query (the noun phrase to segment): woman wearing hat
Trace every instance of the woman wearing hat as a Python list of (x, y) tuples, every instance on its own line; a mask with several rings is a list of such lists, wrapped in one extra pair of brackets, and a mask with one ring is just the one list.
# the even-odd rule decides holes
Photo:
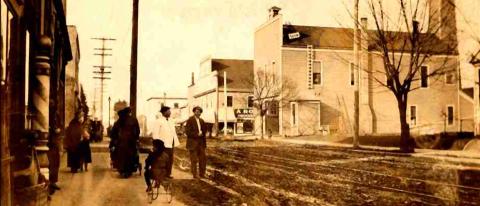
[(115, 149), (113, 155), (115, 160), (113, 165), (119, 172), (122, 176), (126, 178), (128, 177), (139, 168), (137, 149), (137, 142), (139, 138), (140, 131), (139, 124), (136, 118), (131, 116), (131, 109), (128, 107), (118, 112), (119, 118), (114, 124), (112, 128), (111, 135), (111, 140), (114, 144)]

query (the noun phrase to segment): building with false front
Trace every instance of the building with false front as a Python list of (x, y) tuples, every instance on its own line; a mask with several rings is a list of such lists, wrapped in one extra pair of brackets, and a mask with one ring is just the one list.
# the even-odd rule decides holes
[(225, 122), (227, 122), (227, 133), (235, 135), (250, 134), (254, 132), (253, 94), (251, 85), (249, 83), (253, 78), (253, 60), (225, 59), (217, 59), (206, 57), (200, 64), (200, 69), (196, 80), (192, 73), (192, 82), (188, 89), (188, 111), (192, 114), (192, 109), (196, 106), (202, 107), (203, 111), (202, 118), (208, 123), (212, 124), (212, 129), (214, 134), (218, 133), (223, 134)]
[(0, 59), (1, 63), (0, 84), (0, 126), (1, 148), (1, 205), (46, 205), (47, 198), (44, 179), (48, 178), (48, 162), (45, 154), (58, 145), (64, 130), (65, 115), (64, 111), (65, 83), (65, 66), (72, 56), (65, 16), (66, 0), (0, 0)]
[[(288, 78), (296, 84), (298, 95), (286, 105), (279, 107), (278, 125), (266, 125), (275, 133), (288, 136), (320, 134), (334, 134), (353, 135), (354, 113), (354, 97), (355, 87), (360, 83), (360, 135), (398, 135), (400, 131), (399, 113), (396, 100), (392, 92), (383, 87), (370, 76), (368, 71), (383, 71), (383, 61), (378, 49), (367, 39), (363, 39), (360, 48), (360, 82), (356, 82), (356, 73), (353, 64), (354, 59), (353, 46), (353, 28), (335, 28), (293, 25), (284, 23), (280, 8), (274, 7), (270, 9), (269, 19), (256, 29), (254, 39), (254, 70), (272, 70), (283, 78)], [(457, 76), (459, 68), (459, 60), (456, 44), (456, 28), (455, 21), (440, 22), (447, 16), (455, 19), (455, 9), (439, 9), (439, 5), (452, 5), (441, 3), (447, 0), (431, 0), (429, 4), (430, 11), (441, 11), (442, 18), (437, 19), (441, 30), (436, 38), (437, 44), (431, 54), (430, 61), (426, 62), (418, 74), (419, 81), (412, 83), (420, 88), (409, 93), (407, 110), (407, 118), (412, 134), (424, 134), (454, 131), (473, 131), (473, 103), (472, 96), (462, 92), (460, 82)], [(445, 62), (449, 68), (435, 78), (426, 74)], [(369, 37), (373, 30), (361, 29), (361, 37)], [(368, 28), (367, 19), (362, 19), (361, 28)], [(451, 50), (444, 49), (451, 43), (455, 45)], [(378, 79), (384, 79), (387, 85), (386, 77), (374, 76)]]

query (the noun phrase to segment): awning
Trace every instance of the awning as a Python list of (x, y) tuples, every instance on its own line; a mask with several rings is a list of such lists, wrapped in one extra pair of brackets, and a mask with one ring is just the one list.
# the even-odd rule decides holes
[[(231, 107), (227, 107), (227, 122), (235, 122), (236, 120), (235, 114), (233, 108)], [(223, 107), (221, 108), (219, 108), (218, 115), (218, 121), (220, 122), (224, 122), (225, 120), (225, 108)]]

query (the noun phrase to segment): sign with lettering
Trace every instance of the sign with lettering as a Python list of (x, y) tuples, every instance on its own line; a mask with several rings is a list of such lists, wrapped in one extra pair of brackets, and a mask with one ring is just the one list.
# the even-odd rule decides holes
[(289, 33), (288, 36), (290, 40), (300, 38), (300, 33), (299, 32), (295, 32), (293, 33)]
[(254, 118), (254, 116), (253, 109), (235, 109), (234, 111), (236, 118)]

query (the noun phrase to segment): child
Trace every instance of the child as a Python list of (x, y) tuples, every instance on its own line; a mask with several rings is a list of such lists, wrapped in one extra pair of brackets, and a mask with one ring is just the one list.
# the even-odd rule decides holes
[(82, 135), (82, 139), (79, 145), (81, 163), (80, 168), (81, 171), (88, 171), (88, 163), (91, 163), (92, 161), (91, 155), (90, 140), (90, 135), (86, 129), (85, 128)]
[(158, 184), (159, 183), (166, 177), (167, 169), (168, 166), (167, 163), (169, 159), (168, 153), (164, 152), (165, 148), (163, 141), (156, 139), (154, 140), (153, 141), (153, 151), (149, 153), (149, 154), (145, 161), (145, 170), (144, 174), (145, 180), (147, 187), (147, 192), (151, 190), (152, 186), (150, 181), (152, 178), (156, 180)]

